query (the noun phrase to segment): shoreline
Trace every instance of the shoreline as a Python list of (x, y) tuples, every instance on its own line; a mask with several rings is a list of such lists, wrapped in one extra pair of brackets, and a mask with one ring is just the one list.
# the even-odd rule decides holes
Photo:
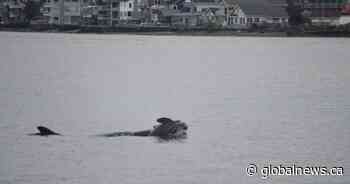
[(96, 31), (87, 31), (79, 29), (65, 30), (52, 29), (42, 30), (37, 30), (30, 28), (0, 28), (0, 32), (23, 32), (32, 33), (30, 32), (37, 33), (59, 33), (82, 34), (103, 34), (107, 35), (111, 34), (124, 34), (133, 35), (156, 36), (240, 36), (263, 37), (287, 37), (287, 34), (284, 32), (252, 32), (244, 31), (222, 30), (215, 31), (193, 30), (176, 31), (166, 30), (161, 31), (157, 30), (153, 31), (135, 30), (130, 31), (124, 30), (100, 31), (102, 30)]
[(0, 26), (0, 32), (12, 32), (53, 33), (60, 33), (83, 34), (125, 34), (132, 35), (155, 36), (222, 36), (245, 37), (329, 37), (340, 38), (338, 37), (346, 38), (350, 38), (350, 32), (346, 31), (332, 31), (326, 30), (314, 31), (310, 31), (302, 33), (296, 33), (288, 34), (287, 32), (277, 31), (250, 31), (242, 30), (244, 31), (234, 30), (226, 30), (220, 29), (216, 30), (194, 29), (174, 29), (167, 27), (100, 27), (96, 26), (92, 27), (68, 26), (69, 27), (63, 26), (53, 26), (55, 27), (47, 26), (42, 27), (28, 26), (16, 26), (10, 27), (6, 27)]

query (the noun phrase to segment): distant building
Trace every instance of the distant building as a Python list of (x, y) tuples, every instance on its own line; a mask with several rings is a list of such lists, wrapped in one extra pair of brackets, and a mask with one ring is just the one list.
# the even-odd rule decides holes
[(98, 24), (97, 20), (98, 12), (98, 6), (97, 6), (93, 4), (87, 4), (87, 5), (82, 7), (81, 10), (81, 24), (84, 25), (96, 25)]
[(305, 1), (305, 8), (310, 11), (311, 11), (311, 17), (339, 17), (341, 13), (341, 9), (343, 5), (347, 0), (307, 0), (309, 1)]
[(336, 24), (337, 21), (341, 14), (341, 11), (342, 7), (347, 0), (307, 0), (309, 1), (304, 1), (304, 7), (307, 11), (312, 12), (310, 16), (312, 20), (312, 23), (316, 25), (319, 24)]
[(2, 1), (4, 0), (0, 0), (0, 25), (4, 23), (4, 17), (6, 16), (5, 13), (5, 8)]
[(169, 5), (173, 3), (172, 2), (167, 0), (150, 0), (148, 4), (149, 8), (149, 13), (150, 11), (149, 18), (150, 22), (154, 24), (165, 23), (169, 22), (170, 17), (172, 13), (176, 13), (174, 12), (170, 12), (171, 9)]
[(44, 17), (47, 17), (49, 24), (66, 25), (80, 25), (81, 22), (82, 8), (83, 7), (87, 4), (87, 0), (46, 0), (43, 5), (42, 12)]
[(0, 13), (1, 21), (4, 23), (20, 23), (24, 21), (25, 17), (23, 11), (25, 5), (22, 1), (18, 0), (3, 0), (1, 1)]
[(226, 26), (236, 28), (248, 28), (254, 24), (256, 25), (265, 24), (274, 24), (283, 26), (287, 24), (288, 20), (288, 16), (286, 12), (282, 7), (278, 6), (273, 6), (270, 1), (264, 0), (224, 0), (225, 4), (225, 20)]
[(97, 8), (97, 21), (99, 25), (105, 25), (112, 26), (119, 23), (120, 9), (119, 11), (120, 5), (120, 0), (100, 0), (95, 4)]
[(170, 8), (167, 10), (163, 10), (162, 13), (165, 17), (166, 16), (169, 23), (170, 24), (174, 26), (183, 27), (188, 27), (186, 28), (195, 27), (199, 25), (200, 25), (200, 19), (201, 13), (198, 12), (194, 3), (190, 1), (183, 1), (178, 4), (175, 2), (171, 3)]
[(341, 11), (341, 15), (339, 19), (339, 24), (342, 25), (349, 25), (350, 23), (350, 0), (344, 4)]
[(185, 27), (201, 26), (218, 27), (223, 26), (229, 28), (246, 29), (255, 24), (259, 25), (264, 23), (282, 25), (286, 25), (288, 18), (286, 11), (281, 6), (273, 6), (268, 0), (186, 0), (179, 3), (162, 3), (163, 1), (153, 6), (153, 9), (157, 16), (155, 20), (162, 22), (166, 21), (172, 25), (187, 26)]
[(139, 23), (142, 18), (142, 12), (144, 7), (143, 0), (102, 0), (101, 2), (97, 4), (98, 8), (98, 16), (97, 18), (100, 25), (113, 25), (123, 23), (130, 23), (135, 22)]
[(201, 14), (199, 24), (204, 26), (215, 25), (220, 26), (224, 24), (225, 15), (224, 12), (224, 8), (225, 10), (224, 4), (222, 0), (194, 0), (193, 3), (197, 12)]
[(111, 4), (110, 9), (111, 7), (110, 14), (110, 20), (109, 24), (112, 25), (118, 24), (120, 20), (120, 0), (111, 0)]
[(128, 22), (134, 20), (135, 20), (136, 17), (135, 17), (137, 2), (136, 0), (121, 0), (119, 6), (119, 10), (120, 14), (119, 18), (121, 22)]

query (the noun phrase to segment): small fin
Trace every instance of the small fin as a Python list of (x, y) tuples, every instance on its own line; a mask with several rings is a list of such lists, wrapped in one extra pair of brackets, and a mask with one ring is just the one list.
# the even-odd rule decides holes
[(53, 135), (62, 135), (60, 134), (55, 132), (46, 127), (42, 126), (38, 126), (37, 128), (39, 131), (40, 132), (35, 135), (39, 135), (44, 136)]

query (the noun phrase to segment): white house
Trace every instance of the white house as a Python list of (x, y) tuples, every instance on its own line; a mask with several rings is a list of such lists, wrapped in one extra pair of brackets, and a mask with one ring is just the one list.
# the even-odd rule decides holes
[(49, 24), (70, 25), (79, 25), (81, 20), (82, 11), (82, 7), (87, 3), (87, 0), (46, 0), (43, 6), (42, 11), (43, 15), (48, 18), (49, 22)]
[(134, 4), (134, 0), (124, 0), (120, 1), (119, 7), (119, 11), (120, 15), (119, 16), (120, 20), (131, 20), (133, 15), (135, 3)]
[(143, 17), (142, 16), (144, 10), (143, 9), (145, 5), (145, 4), (144, 0), (121, 0), (119, 6), (119, 18), (121, 22), (125, 22), (136, 21)]
[(199, 25), (204, 25), (210, 23), (216, 23), (217, 25), (221, 25), (227, 28), (246, 29), (252, 26), (253, 24), (260, 25), (265, 23), (272, 24), (286, 25), (288, 20), (288, 16), (285, 10), (280, 6), (273, 6), (270, 1), (266, 0), (192, 0), (192, 3), (195, 8), (195, 13), (200, 13), (201, 15), (199, 19)]
[(196, 12), (200, 14), (199, 23), (199, 25), (208, 25), (212, 23), (214, 23), (217, 25), (221, 25), (223, 24), (224, 16), (224, 10), (223, 1), (221, 0), (193, 0), (193, 5), (195, 6)]
[(287, 24), (288, 16), (285, 10), (281, 7), (277, 6), (273, 6), (270, 1), (264, 0), (223, 0), (225, 8), (225, 21), (224, 25), (228, 27), (237, 28), (248, 28), (255, 23), (257, 25), (265, 23), (274, 24), (278, 24), (283, 25)]

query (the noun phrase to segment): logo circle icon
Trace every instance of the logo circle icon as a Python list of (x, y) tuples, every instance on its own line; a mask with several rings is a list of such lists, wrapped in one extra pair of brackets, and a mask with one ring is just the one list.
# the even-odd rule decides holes
[(257, 172), (257, 166), (254, 164), (249, 164), (246, 170), (248, 176), (252, 176), (256, 174)]

